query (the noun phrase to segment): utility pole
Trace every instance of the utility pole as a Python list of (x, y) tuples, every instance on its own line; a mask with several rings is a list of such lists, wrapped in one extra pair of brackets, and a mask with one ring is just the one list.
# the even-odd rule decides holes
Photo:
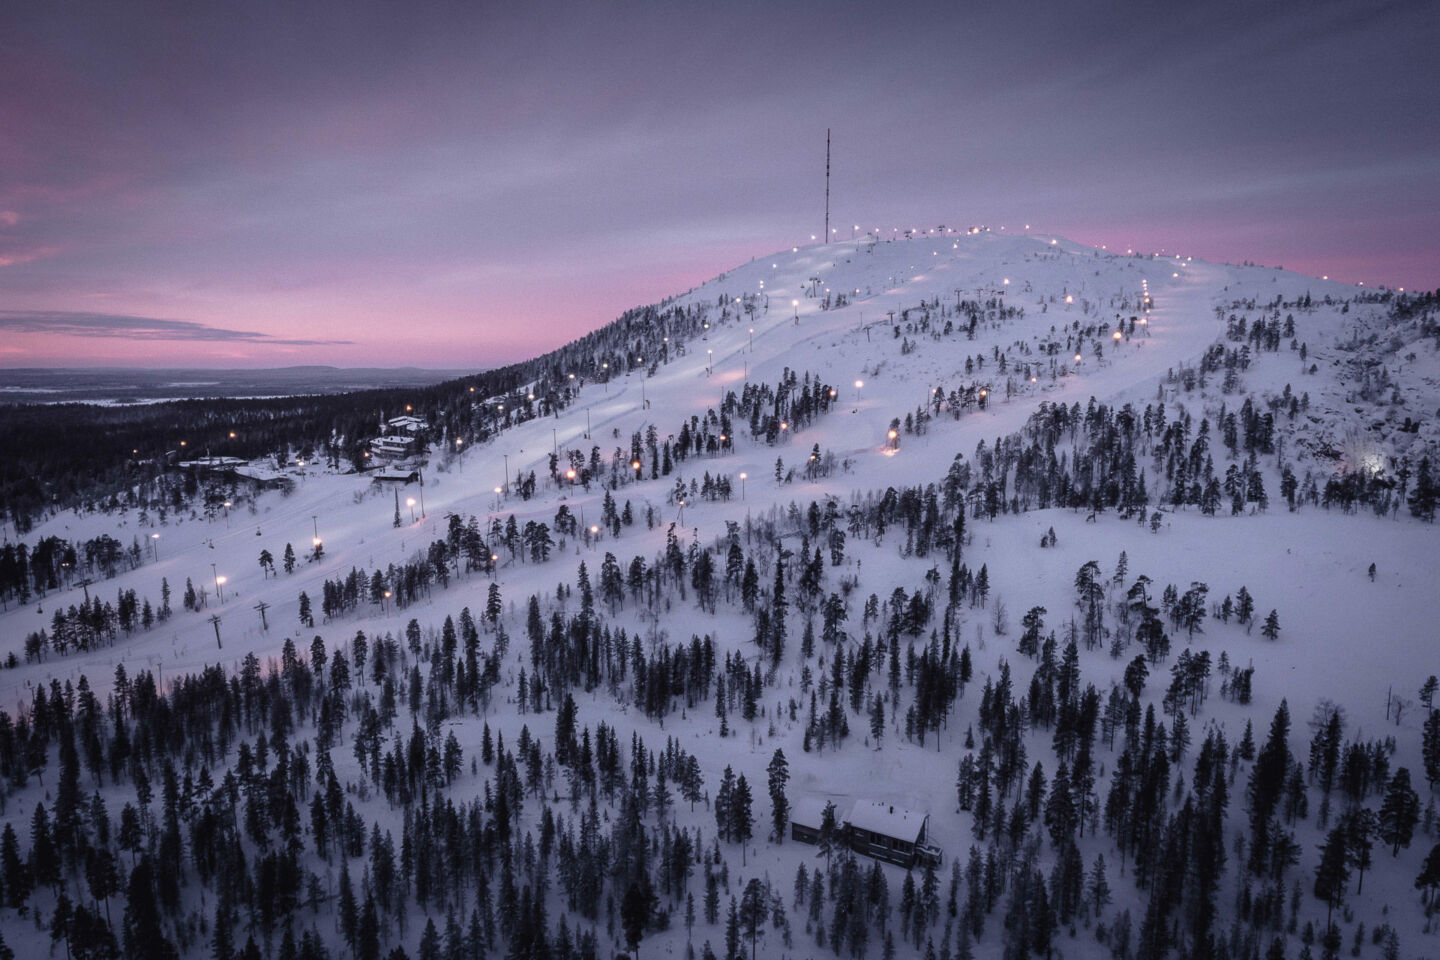
[(830, 219), (829, 212), (830, 186), (830, 144), (831, 140), (829, 127), (827, 130), (826, 165), (825, 215), (825, 242), (828, 243), (830, 232), (829, 223)]
[(261, 600), (254, 608), (259, 612), (262, 622), (262, 631), (268, 631), (268, 623), (266, 617), (266, 611), (269, 605), (265, 602)]
[(218, 615), (213, 615), (208, 621), (213, 625), (217, 641), (217, 647), (223, 650), (223, 645), (221, 641), (219, 625), (220, 625), (221, 619)]

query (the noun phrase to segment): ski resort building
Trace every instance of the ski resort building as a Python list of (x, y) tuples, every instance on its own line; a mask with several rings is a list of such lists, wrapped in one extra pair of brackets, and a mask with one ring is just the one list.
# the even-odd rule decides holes
[(278, 471), (251, 463), (235, 467), (232, 472), (237, 482), (246, 484), (256, 490), (282, 490), (294, 488), (294, 478)]
[(407, 415), (391, 418), (387, 423), (389, 430), (393, 433), (416, 434), (426, 429), (428, 424), (425, 419)]
[(414, 436), (398, 435), (386, 435), (370, 441), (370, 448), (373, 455), (383, 459), (402, 459), (410, 456), (415, 453), (417, 444)]

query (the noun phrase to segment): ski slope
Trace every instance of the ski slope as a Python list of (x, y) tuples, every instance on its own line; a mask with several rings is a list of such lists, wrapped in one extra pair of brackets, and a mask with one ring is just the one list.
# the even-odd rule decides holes
[[(522, 636), (525, 599), (574, 581), (579, 560), (596, 570), (604, 554), (655, 556), (671, 522), (704, 547), (725, 535), (727, 523), (776, 517), (791, 505), (940, 480), (953, 461), (1022, 428), (1044, 403), (1239, 405), (1244, 396), (1177, 395), (1169, 379), (1224, 336), (1233, 302), (1312, 297), (1352, 298), (1355, 288), (1279, 270), (1094, 250), (1057, 237), (983, 232), (843, 241), (783, 251), (734, 268), (665, 305), (708, 307), (709, 330), (653, 369), (585, 384), (577, 402), (556, 416), (525, 421), (455, 455), (453, 441), (437, 443), (411, 518), (412, 485), (400, 491), (402, 526), (391, 526), (395, 500), (364, 477), (294, 464), (295, 492), (262, 494), (209, 521), (189, 513), (143, 528), (135, 515), (58, 513), (28, 535), (85, 539), (106, 531), (124, 543), (158, 534), (158, 560), (88, 588), (106, 597), (129, 587), (158, 603), (161, 577), (175, 590), (175, 617), (106, 648), (0, 671), (0, 702), (16, 711), (51, 677), (106, 689), (117, 665), (173, 677), (219, 662), (233, 670), (246, 653), (275, 659), (286, 636), (304, 650), (317, 633), (336, 646), (358, 632), (400, 634), (412, 616), (429, 630), (464, 607), (482, 610), (492, 577), (466, 574), (406, 610), (371, 608), (320, 624), (318, 600), (324, 579), (408, 559), (445, 535), (448, 515), (549, 520), (563, 502), (587, 524), (599, 519), (604, 491), (548, 480), (551, 452), (628, 449), (630, 435), (653, 425), (663, 438), (749, 382), (777, 383), (787, 370), (815, 374), (838, 389), (838, 407), (775, 448), (741, 435), (732, 454), (684, 460), (677, 474), (745, 476), (743, 496), (724, 502), (671, 503), (674, 476), (628, 484), (613, 493), (618, 502), (655, 508), (661, 523), (565, 543), (548, 565), (507, 563), (497, 571), (511, 636)], [(1308, 510), (1290, 514), (1275, 495), (1268, 514), (1208, 518), (1186, 511), (1168, 514), (1161, 528), (1051, 508), (975, 524), (966, 563), (988, 566), (996, 597), (1008, 610), (1008, 633), (997, 636), (994, 609), (969, 611), (959, 635), (976, 655), (976, 680), (938, 741), (912, 745), (894, 725), (879, 751), (858, 731), (840, 750), (806, 754), (783, 701), (804, 698), (794, 655), (767, 696), (764, 718), (721, 740), (709, 709), (670, 718), (663, 729), (598, 690), (580, 702), (581, 724), (603, 720), (661, 743), (672, 734), (702, 757), (710, 790), (728, 763), (760, 785), (770, 752), (782, 746), (791, 762), (791, 797), (871, 798), (927, 812), (949, 863), (971, 844), (969, 815), (955, 809), (954, 769), (985, 678), (1009, 661), (1023, 685), (1030, 667), (1013, 649), (1019, 616), (1034, 605), (1048, 608), (1050, 630), (1076, 615), (1071, 584), (1076, 568), (1093, 558), (1108, 578), (1121, 551), (1157, 584), (1207, 581), (1214, 601), (1246, 584), (1263, 612), (1277, 609), (1284, 633), (1272, 644), (1234, 623), (1209, 622), (1203, 634), (1173, 641), (1257, 667), (1254, 704), (1246, 708), (1213, 697), (1195, 724), (1220, 724), (1234, 744), (1248, 719), (1259, 737), (1282, 698), (1288, 698), (1297, 727), (1293, 749), (1303, 750), (1304, 722), (1322, 698), (1345, 703), (1353, 731), (1397, 737), (1398, 762), (1418, 769), (1420, 710), (1393, 724), (1386, 705), (1392, 691), (1411, 698), (1426, 675), (1440, 671), (1432, 625), (1440, 621), (1440, 562), (1433, 528), (1408, 519)], [(1355, 415), (1333, 346), (1370, 308), (1342, 314), (1337, 306), (1300, 319), (1300, 331), (1321, 371), (1309, 376), (1287, 350), (1258, 358), (1244, 395), (1275, 395), (1291, 380), (1314, 396), (1312, 435), (1333, 438), (1363, 428), (1370, 417)], [(656, 621), (623, 610), (609, 619), (653, 639), (712, 634), (720, 648), (754, 656), (750, 618), (729, 606), (709, 615), (680, 600)], [(1418, 841), (1391, 871), (1386, 850), (1353, 903), (1363, 916), (1390, 902), (1404, 943), (1416, 944), (1425, 924), (1410, 884), (1429, 842)], [(938, 560), (907, 557), (888, 541), (851, 543), (842, 575), (858, 585), (852, 604), (919, 582)], [(935, 416), (927, 433), (887, 439), (890, 423), (929, 401), (934, 389), (988, 384), (987, 409)], [(54, 607), (79, 601), (76, 587), (0, 614), (0, 649), (24, 657), (23, 637), (47, 625)], [(925, 303), (938, 329), (958, 299), (1001, 302), (1021, 315), (981, 322), (973, 339), (914, 329)], [(767, 876), (785, 891), (801, 857), (814, 864), (814, 848), (755, 842), (738, 874)], [(1412, 410), (1436, 410), (1434, 351), (1413, 361), (1404, 385)], [(279, 558), (287, 542), (302, 556), (315, 535), (325, 542), (325, 559), (270, 578), (257, 563), (262, 548)], [(844, 464), (825, 479), (776, 482), (776, 457), (799, 469), (815, 444)], [(552, 717), (521, 715), (500, 695), (486, 720), (511, 742), (524, 723), (548, 739)], [(1429, 423), (1420, 435), (1375, 434), (1368, 446), (1382, 464), (1435, 436)], [(1125, 670), (1102, 650), (1083, 652), (1085, 679), (1105, 688)], [(199, 614), (177, 609), (186, 578), (211, 589), (220, 575), (225, 587)], [(646, 942), (645, 956), (684, 956), (686, 934), (678, 925)], [(796, 916), (795, 946), (767, 943), (767, 956), (810, 956), (817, 952)], [(479, 721), (449, 720), (469, 756), (478, 753)], [(517, 475), (534, 470), (540, 493), (528, 502), (506, 493)], [(1109, 953), (1084, 934), (1063, 942), (1066, 955), (1103, 957)], [(316, 628), (297, 625), (297, 597), (304, 590), (316, 603)], [(39, 791), (14, 797), (6, 818), (23, 825)], [(675, 819), (713, 831), (710, 814), (681, 805)], [(1086, 838), (1086, 863), (1108, 848), (1104, 836)], [(1303, 877), (1319, 840), (1306, 826)], [(508, 684), (529, 656), (515, 642)], [(1113, 877), (1119, 902), (1132, 895), (1127, 880)], [(849, 302), (825, 309), (825, 298), (842, 292)], [(753, 316), (739, 309), (744, 298), (758, 298)], [(1062, 345), (1057, 356), (1041, 355), (1045, 342)], [(1053, 527), (1056, 548), (1036, 546)], [(717, 944), (724, 930), (696, 930)], [(1324, 912), (1307, 896), (1306, 917)], [(268, 603), (268, 631), (255, 609)], [(1158, 675), (1146, 697), (1164, 692)]]

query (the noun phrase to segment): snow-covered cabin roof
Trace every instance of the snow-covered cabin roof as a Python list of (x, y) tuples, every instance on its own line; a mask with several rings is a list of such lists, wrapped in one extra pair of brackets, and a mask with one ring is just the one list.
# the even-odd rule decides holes
[(427, 425), (427, 420), (409, 415), (397, 416), (386, 421), (391, 428), (410, 431), (414, 431), (424, 429)]
[(898, 806), (880, 801), (861, 800), (855, 803), (848, 819), (851, 827), (914, 843), (918, 840), (928, 816)]
[(805, 797), (797, 800), (791, 808), (790, 819), (792, 823), (817, 831), (821, 828), (825, 808), (828, 802), (836, 802), (836, 822), (837, 828), (846, 821), (845, 812), (846, 808), (843, 801), (833, 801), (825, 797)]
[(184, 461), (180, 461), (177, 465), (183, 468), (192, 469), (196, 468), (221, 469), (242, 466), (249, 462), (241, 458), (226, 456), (214, 456)]
[(419, 479), (419, 472), (416, 467), (408, 465), (397, 465), (395, 466), (376, 470), (369, 475), (373, 482), (402, 482), (407, 483)]
[(285, 481), (289, 479), (287, 475), (276, 470), (263, 468), (247, 464), (234, 469), (235, 476), (263, 483)]
[(415, 442), (415, 438), (403, 435), (388, 435), (376, 439), (371, 443), (381, 443), (395, 445), (407, 445)]

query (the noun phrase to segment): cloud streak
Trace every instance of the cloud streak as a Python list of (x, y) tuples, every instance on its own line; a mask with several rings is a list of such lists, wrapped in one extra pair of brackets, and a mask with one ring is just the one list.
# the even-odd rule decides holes
[(116, 338), (132, 340), (177, 341), (217, 343), (243, 343), (291, 346), (320, 346), (349, 344), (353, 341), (338, 339), (300, 339), (280, 338), (261, 332), (237, 330), (212, 326), (194, 321), (118, 314), (47, 310), (0, 310), (0, 332), (95, 338)]

